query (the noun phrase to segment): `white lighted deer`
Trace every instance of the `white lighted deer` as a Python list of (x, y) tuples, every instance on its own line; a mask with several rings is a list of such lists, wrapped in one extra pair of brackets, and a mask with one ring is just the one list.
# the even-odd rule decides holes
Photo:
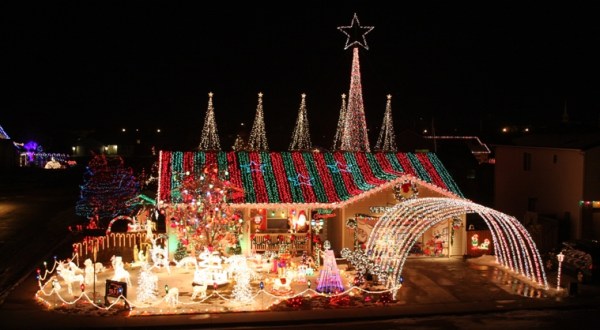
[(130, 277), (130, 273), (126, 270), (124, 269), (124, 265), (122, 261), (122, 257), (113, 255), (112, 259), (113, 271), (114, 269), (114, 274), (111, 280), (116, 281), (126, 282), (128, 286), (133, 287)]
[(60, 277), (66, 282), (67, 288), (69, 294), (73, 294), (72, 289), (72, 283), (75, 282), (81, 286), (82, 283), (84, 283), (84, 276), (81, 274), (76, 274), (75, 270), (70, 268), (68, 262), (59, 262), (57, 266), (57, 272)]

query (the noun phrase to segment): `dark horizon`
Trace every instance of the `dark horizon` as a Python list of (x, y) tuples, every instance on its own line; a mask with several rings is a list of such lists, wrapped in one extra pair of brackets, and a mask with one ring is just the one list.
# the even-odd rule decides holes
[(7, 10), (10, 29), (5, 36), (9, 61), (4, 75), (10, 84), (0, 120), (0, 124), (14, 141), (38, 140), (48, 149), (80, 129), (119, 130), (123, 127), (148, 131), (159, 128), (170, 141), (194, 146), (199, 143), (209, 92), (213, 92), (216, 121), (223, 145), (227, 135), (235, 134), (242, 122), (251, 127), (256, 108), (258, 92), (262, 92), (267, 136), (271, 149), (286, 149), (290, 141), (302, 93), (305, 93), (312, 143), (329, 148), (335, 131), (341, 103), (340, 94), (349, 92), (352, 52), (344, 49), (345, 37), (336, 27), (350, 24), (355, 12), (363, 26), (374, 26), (374, 30), (366, 36), (370, 50), (360, 50), (361, 73), (366, 119), (374, 143), (382, 120), (387, 94), (392, 94), (393, 118), (397, 134), (404, 129), (420, 129), (434, 121), (439, 134), (475, 134), (492, 129), (491, 125), (510, 123), (525, 125), (560, 121), (566, 103), (570, 120), (583, 123), (599, 122), (600, 101), (596, 98), (595, 53), (591, 51), (599, 41), (598, 26), (583, 9), (579, 12), (572, 8), (524, 5), (493, 8), (447, 4), (432, 6), (412, 5), (396, 9), (368, 5), (363, 1), (351, 1), (337, 7), (330, 3), (288, 8), (254, 5), (248, 8), (226, 8), (211, 4), (201, 6), (127, 2), (116, 5), (70, 2), (65, 3), (15, 4)]

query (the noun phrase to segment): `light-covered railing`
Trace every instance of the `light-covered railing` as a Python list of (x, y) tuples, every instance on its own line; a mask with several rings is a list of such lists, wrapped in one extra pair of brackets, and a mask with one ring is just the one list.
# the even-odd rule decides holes
[(301, 252), (305, 251), (309, 252), (310, 243), (308, 233), (253, 233), (251, 236), (251, 247), (253, 252), (276, 251), (280, 251), (282, 247), (286, 247), (289, 252)]

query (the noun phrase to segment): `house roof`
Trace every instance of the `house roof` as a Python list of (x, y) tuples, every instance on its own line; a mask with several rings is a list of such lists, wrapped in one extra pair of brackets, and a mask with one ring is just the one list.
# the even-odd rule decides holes
[(401, 181), (408, 179), (448, 196), (463, 197), (457, 185), (434, 153), (377, 153), (355, 152), (241, 152), (161, 151), (159, 157), (158, 200), (167, 203), (181, 203), (181, 196), (178, 190), (180, 182), (177, 178), (179, 174), (186, 173), (198, 178), (206, 165), (217, 163), (220, 171), (227, 170), (232, 184), (243, 189), (244, 193), (233, 197), (231, 204), (236, 207), (273, 207), (273, 204), (309, 204), (313, 207), (338, 208), (355, 200), (390, 187)]

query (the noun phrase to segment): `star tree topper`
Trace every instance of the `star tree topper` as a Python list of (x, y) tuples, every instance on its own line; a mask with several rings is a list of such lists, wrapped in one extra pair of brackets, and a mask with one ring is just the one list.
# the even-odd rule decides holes
[(341, 26), (337, 28), (347, 36), (345, 50), (355, 45), (361, 46), (367, 50), (369, 49), (365, 36), (374, 29), (374, 26), (361, 26), (356, 13), (355, 12), (350, 26)]

